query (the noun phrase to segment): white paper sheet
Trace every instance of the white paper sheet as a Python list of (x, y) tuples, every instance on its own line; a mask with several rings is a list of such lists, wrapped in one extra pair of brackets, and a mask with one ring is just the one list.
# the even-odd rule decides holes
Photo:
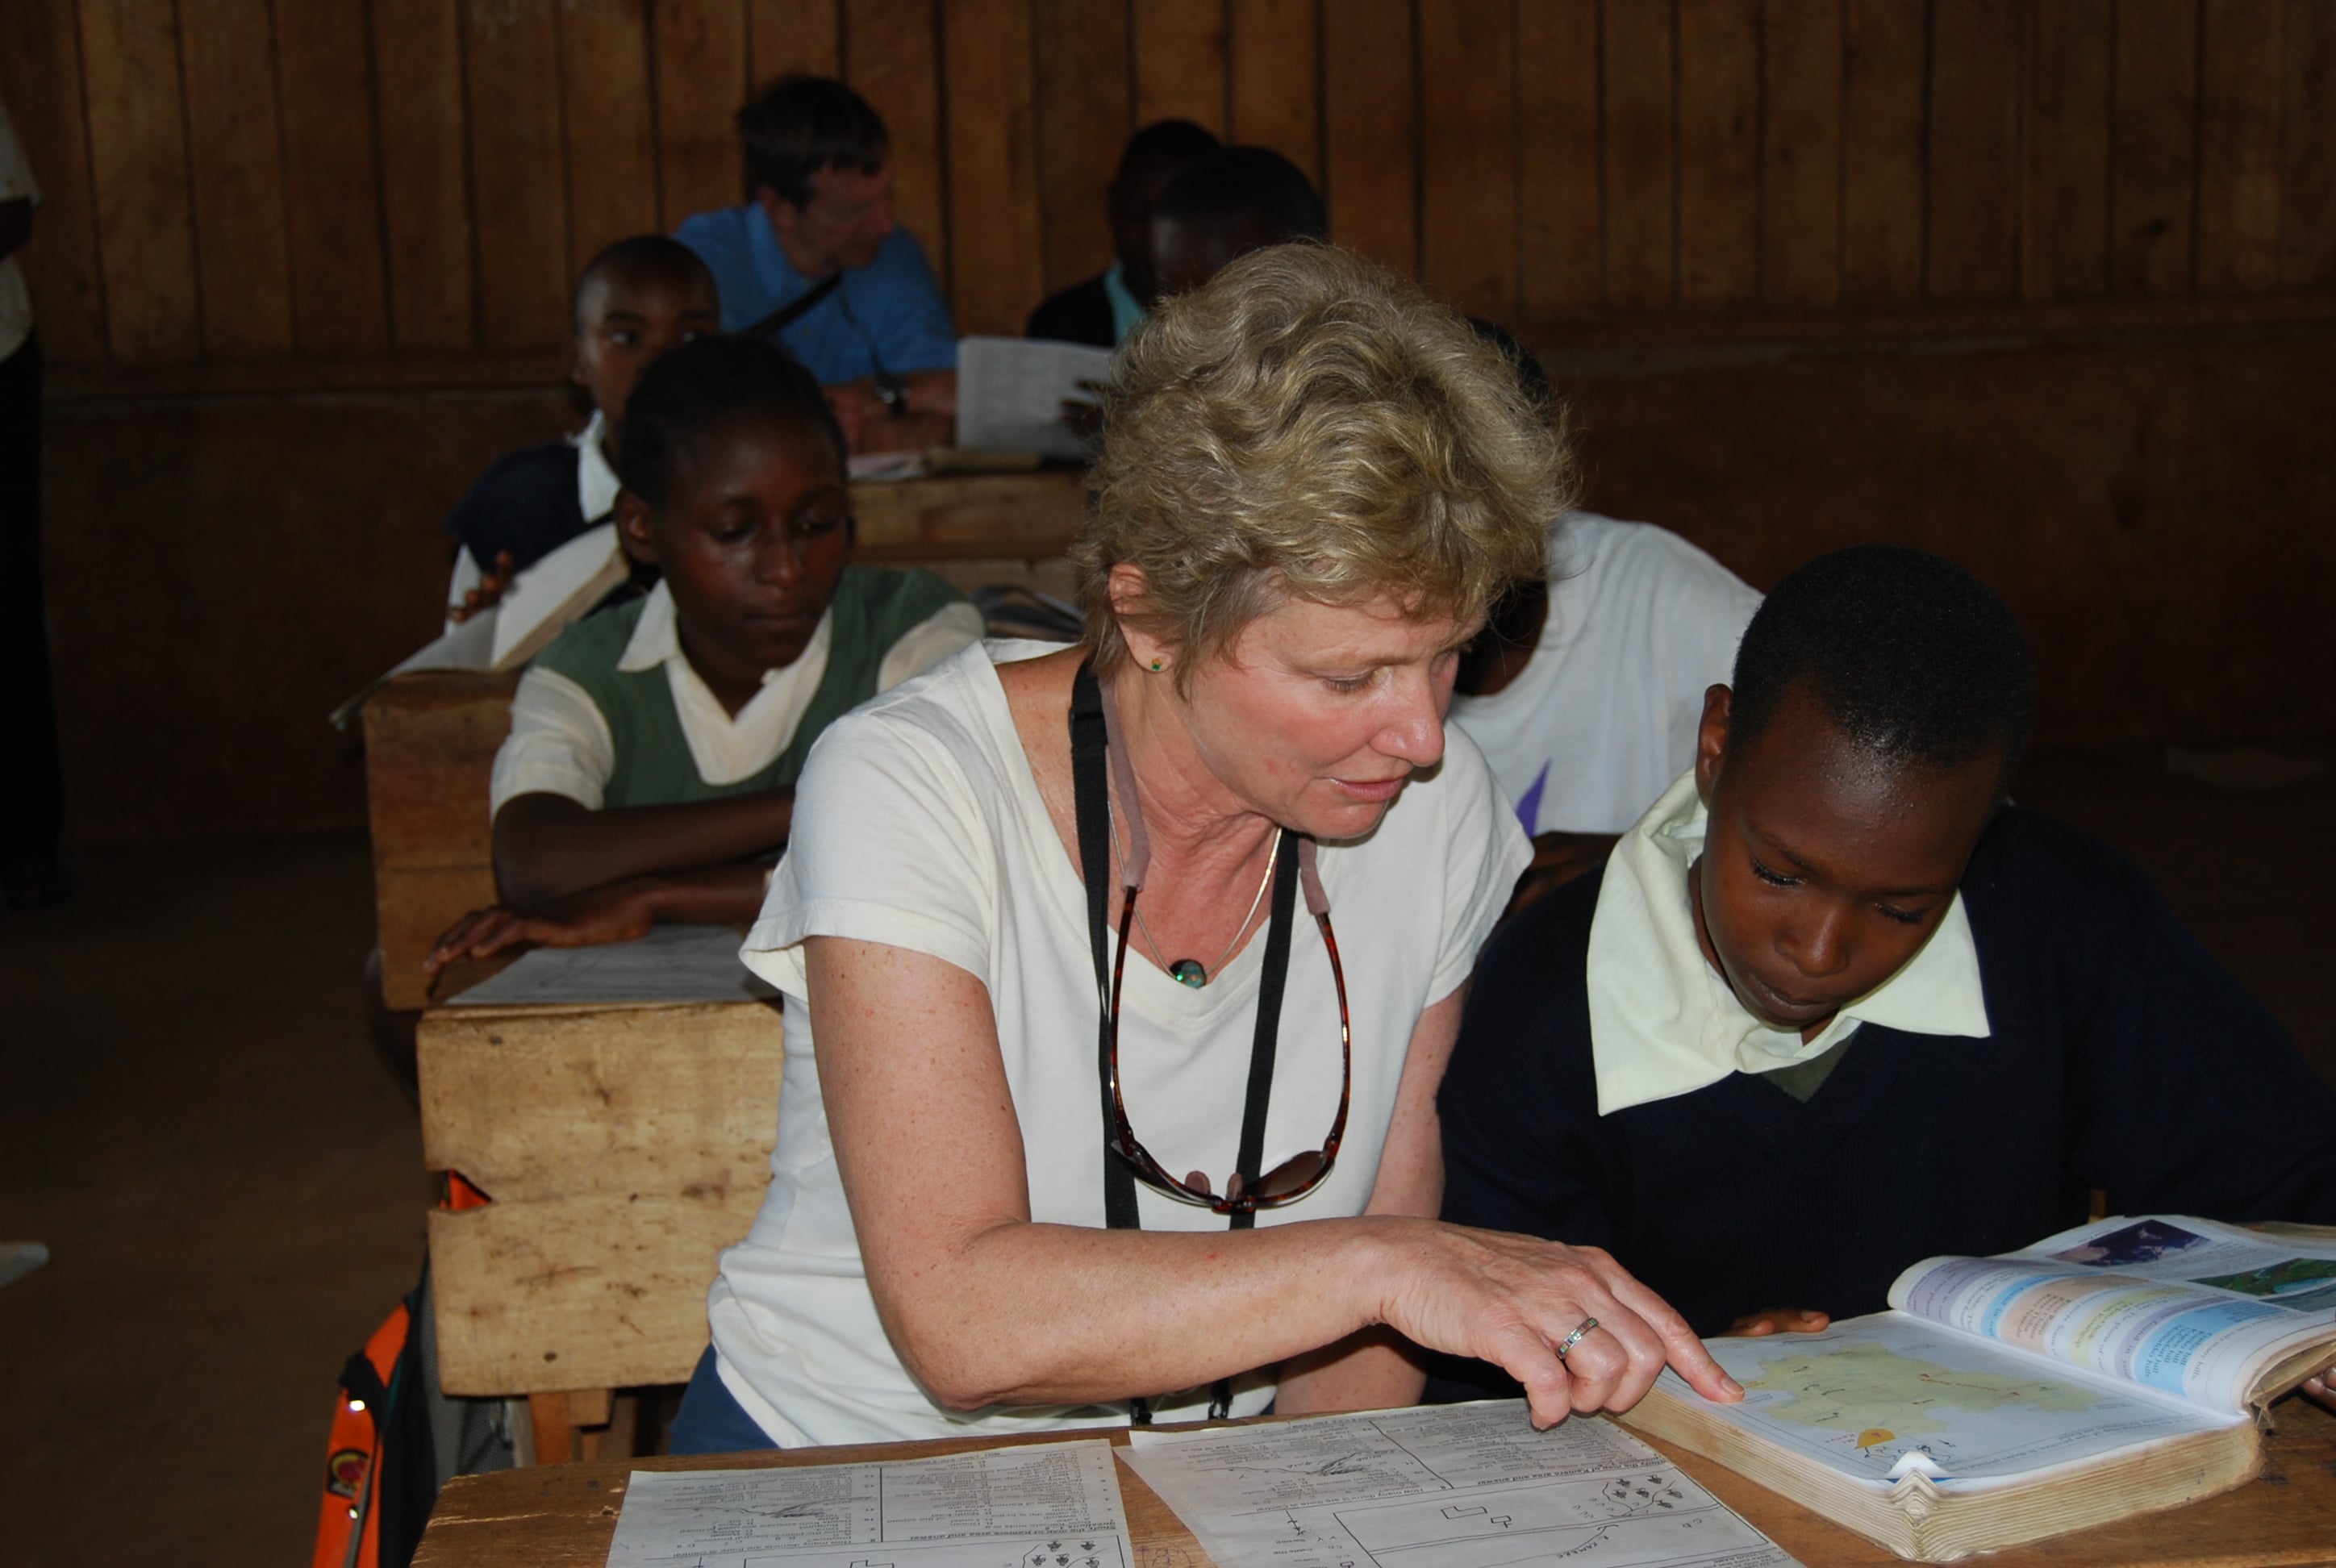
[(1532, 1430), (1522, 1400), (1417, 1408), (1183, 1434), (1134, 1431), (1124, 1459), (1191, 1528), (1220, 1568), (1514, 1568), (1587, 1561), (1614, 1568), (1774, 1568), (1795, 1561), (1647, 1445), (1605, 1420), (1575, 1417), (1543, 1434)]
[(726, 1471), (632, 1472), (608, 1561), (610, 1568), (1136, 1568), (1108, 1442), (1097, 1440), (1029, 1446), (914, 1461)]
[(453, 1005), (536, 1006), (569, 1003), (693, 1003), (776, 998), (777, 991), (745, 968), (739, 957), (742, 940), (737, 930), (726, 925), (676, 925), (656, 927), (648, 936), (633, 941), (575, 949), (536, 949), (492, 977), (450, 999)]
[(1110, 379), (1114, 355), (1109, 349), (1060, 342), (975, 336), (959, 343), (957, 445), (971, 450), (1032, 453), (1074, 460), (1085, 455), (1084, 444), (1060, 419), (1064, 401), (1092, 401), (1092, 394), (1079, 387), (1082, 382), (1101, 383)]

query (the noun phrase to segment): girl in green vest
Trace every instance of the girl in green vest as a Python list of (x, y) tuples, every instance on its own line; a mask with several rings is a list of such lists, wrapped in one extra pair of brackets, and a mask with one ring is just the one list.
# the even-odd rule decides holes
[(569, 628), (530, 666), (513, 698), (511, 732), (498, 754), (492, 778), (493, 857), (501, 903), (465, 917), (443, 936), (424, 962), (427, 973), (521, 942), (572, 947), (634, 939), (657, 923), (751, 920), (791, 827), (794, 782), (816, 736), (840, 715), (979, 638), (979, 614), (933, 574), (849, 565), (852, 524), (842, 434), (817, 383), (781, 349), (756, 340), (706, 337), (673, 349), (642, 375), (623, 427), (615, 519), (627, 550), (661, 576), (649, 596), (600, 611)]

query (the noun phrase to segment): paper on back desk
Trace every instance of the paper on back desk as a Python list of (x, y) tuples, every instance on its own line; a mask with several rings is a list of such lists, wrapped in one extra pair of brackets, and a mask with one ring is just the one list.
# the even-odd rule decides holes
[(633, 941), (576, 949), (536, 949), (492, 978), (452, 998), (453, 1005), (523, 1006), (583, 1003), (697, 1002), (775, 999), (777, 991), (745, 968), (739, 957), (742, 936), (727, 925), (672, 925), (656, 927), (648, 936)]
[(1106, 381), (1112, 374), (1113, 352), (1094, 346), (1049, 341), (977, 336), (965, 338), (959, 346), (957, 445), (971, 450), (1032, 453), (1074, 460), (1085, 455), (1083, 442), (1061, 421), (1061, 404), (1066, 400), (1091, 400), (1079, 383)]

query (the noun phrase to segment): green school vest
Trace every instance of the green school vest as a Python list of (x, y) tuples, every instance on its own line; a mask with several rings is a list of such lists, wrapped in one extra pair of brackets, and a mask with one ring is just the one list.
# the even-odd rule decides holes
[(647, 601), (639, 599), (599, 611), (571, 627), (539, 656), (534, 664), (577, 683), (592, 699), (611, 728), (616, 767), (605, 789), (604, 805), (609, 808), (699, 802), (793, 785), (814, 741), (828, 725), (875, 694), (881, 660), (899, 638), (962, 596), (930, 571), (848, 566), (830, 606), (832, 620), (826, 671), (788, 746), (765, 768), (745, 779), (721, 786), (705, 782), (697, 771), (679, 721), (664, 666), (628, 673), (618, 668)]

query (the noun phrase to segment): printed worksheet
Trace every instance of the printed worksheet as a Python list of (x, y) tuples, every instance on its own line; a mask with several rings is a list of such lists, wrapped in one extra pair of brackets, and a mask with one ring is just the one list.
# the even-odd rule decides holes
[(775, 999), (778, 991), (745, 968), (739, 956), (742, 941), (740, 931), (727, 925), (673, 925), (655, 927), (649, 935), (636, 940), (581, 948), (533, 950), (488, 979), (452, 998), (452, 1005), (538, 1006), (558, 1004), (686, 1003)]
[(1398, 1410), (1191, 1433), (1134, 1432), (1124, 1459), (1178, 1514), (1221, 1568), (1523, 1568), (1591, 1561), (1612, 1568), (1774, 1568), (1795, 1561), (1650, 1446), (1604, 1419), (1574, 1417), (1546, 1432), (1534, 1432), (1521, 1400)]
[(741, 1470), (632, 1473), (608, 1561), (609, 1568), (1135, 1568), (1109, 1443), (1095, 1440), (1000, 1449), (914, 1461)]

